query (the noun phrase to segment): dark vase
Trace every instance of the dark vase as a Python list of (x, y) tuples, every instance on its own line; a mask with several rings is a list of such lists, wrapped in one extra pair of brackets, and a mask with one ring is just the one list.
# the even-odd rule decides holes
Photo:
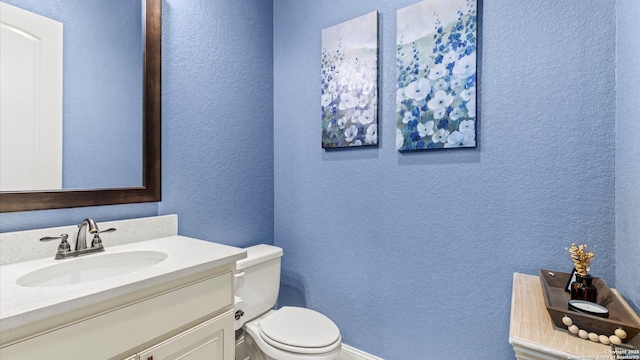
[(597, 288), (592, 284), (593, 278), (591, 275), (582, 276), (576, 273), (576, 281), (571, 284), (571, 299), (574, 300), (574, 299), (587, 301), (596, 303), (597, 298)]

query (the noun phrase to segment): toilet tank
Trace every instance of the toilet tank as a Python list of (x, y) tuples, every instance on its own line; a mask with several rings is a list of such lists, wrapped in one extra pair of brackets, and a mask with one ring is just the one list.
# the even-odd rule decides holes
[(235, 283), (236, 287), (235, 291), (235, 295), (247, 303), (243, 318), (244, 322), (252, 320), (267, 312), (275, 306), (278, 296), (280, 283), (281, 259), (283, 252), (282, 248), (264, 244), (258, 245), (246, 248), (247, 254), (246, 258), (237, 261), (236, 266)]

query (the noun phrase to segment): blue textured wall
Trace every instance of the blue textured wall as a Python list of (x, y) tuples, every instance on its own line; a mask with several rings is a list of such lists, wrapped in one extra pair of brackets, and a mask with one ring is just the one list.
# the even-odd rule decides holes
[(640, 72), (640, 49), (637, 34), (637, 21), (640, 16), (640, 3), (636, 0), (617, 0), (617, 36), (617, 68), (616, 72), (617, 84), (616, 111), (616, 166), (615, 170), (616, 178), (616, 286), (633, 304), (636, 310), (640, 312), (640, 271), (638, 267), (640, 262), (640, 117), (637, 112), (640, 107), (640, 84), (637, 79)]
[(237, 246), (246, 246), (258, 243), (273, 243), (273, 62), (272, 3), (268, 1), (219, 1), (203, 0), (196, 1), (168, 0), (163, 2), (163, 200), (159, 205), (159, 214), (178, 213), (180, 234)]
[[(395, 151), (395, 84), (396, 10), (416, 2), (412, 0), (295, 1), (274, 0), (274, 84), (275, 244), (284, 248), (282, 289), (279, 305), (300, 304), (321, 311), (338, 323), (345, 343), (388, 359), (513, 359), (508, 337), (512, 276), (514, 272), (535, 274), (540, 267), (567, 271), (572, 267), (565, 248), (575, 241), (595, 247), (596, 257), (592, 265), (592, 273), (615, 285), (614, 186), (615, 45), (615, 0), (528, 1), (498, 0), (486, 1), (482, 10), (479, 100), (479, 147), (475, 149), (401, 154)], [(380, 11), (380, 147), (327, 152), (320, 148), (320, 91), (321, 30), (374, 10)]]
[(142, 90), (142, 41), (141, 0), (2, 0), (7, 3), (63, 23), (63, 188), (88, 188), (142, 186)]

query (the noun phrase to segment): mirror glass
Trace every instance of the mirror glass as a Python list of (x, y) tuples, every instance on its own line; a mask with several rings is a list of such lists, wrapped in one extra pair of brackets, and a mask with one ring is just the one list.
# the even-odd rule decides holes
[[(64, 132), (63, 147), (67, 148), (67, 140), (77, 141), (82, 144), (70, 155), (63, 151), (71, 159), (63, 171), (80, 173), (80, 179), (65, 189), (29, 191), (24, 190), (0, 191), (0, 213), (25, 211), (161, 201), (161, 36), (162, 0), (130, 0), (30, 0), (47, 8), (68, 10), (73, 8), (84, 9), (78, 14), (84, 26), (82, 31), (90, 33), (88, 40), (82, 41), (89, 47), (81, 52), (96, 52), (101, 55), (94, 57), (78, 76), (81, 80), (74, 90), (68, 90), (69, 74), (64, 73), (64, 127), (73, 133)], [(114, 28), (129, 26), (145, 29), (134, 34), (106, 35), (106, 41), (102, 41), (103, 33)], [(142, 72), (134, 74), (127, 71), (103, 75), (97, 74), (104, 69), (111, 68), (114, 62), (117, 68), (142, 68)], [(120, 52), (123, 43), (138, 44), (138, 49), (143, 49), (130, 57)], [(86, 106), (67, 105), (67, 101), (89, 92), (97, 96), (83, 98)], [(112, 22), (107, 26), (98, 26), (98, 13), (107, 13)], [(70, 117), (74, 117), (81, 128), (74, 130), (65, 121)], [(136, 19), (122, 20), (119, 16), (129, 16), (131, 11), (137, 13)], [(103, 117), (107, 122), (89, 126), (90, 121)], [(122, 181), (123, 178), (135, 173), (135, 179)], [(122, 165), (135, 158), (130, 168)], [(129, 107), (132, 98), (142, 99)], [(69, 56), (65, 44), (65, 63)], [(132, 3), (133, 9), (121, 10)], [(105, 182), (106, 179), (115, 179), (120, 182)], [(77, 71), (69, 69), (64, 64), (65, 72)], [(18, 0), (9, 0), (19, 5)], [(69, 29), (65, 28), (65, 34), (70, 33)], [(83, 182), (87, 179), (98, 182)], [(130, 82), (122, 80), (138, 79)], [(107, 97), (108, 92), (114, 96)], [(139, 21), (138, 25), (130, 25)]]
[[(11, 165), (14, 169), (26, 167), (29, 162), (21, 160), (26, 152), (19, 145), (33, 142), (45, 155), (60, 152), (61, 160), (56, 171), (34, 166), (45, 173), (37, 176), (60, 179), (39, 186), (28, 183), (7, 188), (3, 186), (3, 191), (13, 191), (139, 187), (143, 185), (143, 71), (144, 21), (143, 0), (1, 0), (5, 3), (60, 23), (62, 28), (62, 62), (61, 133), (43, 131), (31, 133), (19, 129), (12, 132), (3, 125), (9, 117), (3, 112), (2, 120), (3, 142), (9, 144), (11, 138), (18, 142), (13, 148), (19, 151), (3, 151), (16, 165)], [(20, 56), (18, 51), (6, 51), (2, 47), (3, 61), (3, 72), (17, 73), (21, 72), (5, 68), (7, 64), (22, 64), (24, 59), (5, 61), (5, 56)], [(12, 94), (15, 87), (8, 87), (3, 83), (2, 92)], [(28, 140), (20, 140), (19, 136), (30, 136)], [(55, 147), (56, 141), (62, 144)], [(17, 118), (18, 123), (25, 123)]]

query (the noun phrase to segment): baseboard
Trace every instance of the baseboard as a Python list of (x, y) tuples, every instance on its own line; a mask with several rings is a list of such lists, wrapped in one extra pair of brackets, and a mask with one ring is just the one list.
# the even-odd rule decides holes
[[(383, 359), (372, 355), (343, 343), (341, 353), (338, 360), (383, 360)], [(242, 337), (236, 341), (236, 360), (251, 360), (245, 348), (244, 341), (244, 337)]]
[(383, 359), (370, 354), (350, 346), (343, 343), (342, 348), (341, 354), (338, 360), (383, 360)]

